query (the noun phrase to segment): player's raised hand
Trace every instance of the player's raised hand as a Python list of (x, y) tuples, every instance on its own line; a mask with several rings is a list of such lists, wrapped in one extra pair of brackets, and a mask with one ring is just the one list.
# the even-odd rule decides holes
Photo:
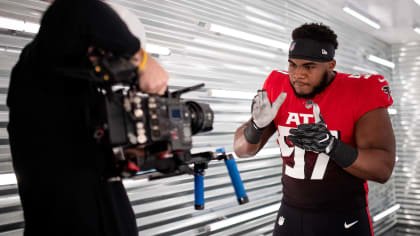
[(254, 98), (251, 107), (251, 112), (252, 116), (251, 121), (244, 130), (244, 135), (247, 142), (251, 144), (257, 144), (261, 139), (263, 132), (267, 126), (269, 126), (277, 114), (279, 109), (285, 100), (287, 95), (285, 92), (282, 92), (276, 99), (272, 104), (269, 100), (266, 90), (258, 90), (257, 94)]
[(266, 90), (259, 90), (253, 100), (251, 111), (252, 115), (252, 121), (258, 129), (262, 129), (268, 126), (273, 120), (276, 116), (279, 109), (283, 103), (287, 96), (287, 93), (282, 92), (272, 104), (268, 98)]

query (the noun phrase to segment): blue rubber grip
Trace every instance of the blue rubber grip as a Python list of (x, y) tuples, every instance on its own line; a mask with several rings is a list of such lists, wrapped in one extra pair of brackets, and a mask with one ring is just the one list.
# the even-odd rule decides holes
[(228, 169), (229, 174), (233, 185), (234, 187), (235, 193), (239, 201), (239, 199), (242, 199), (247, 198), (247, 197), (239, 172), (234, 158), (228, 158), (230, 159), (225, 159), (225, 163)]
[(204, 197), (204, 180), (203, 182), (204, 176), (200, 173), (195, 173), (194, 176), (194, 183), (195, 187), (194, 191), (195, 197), (195, 203), (196, 209), (202, 207), (203, 210), (205, 202)]

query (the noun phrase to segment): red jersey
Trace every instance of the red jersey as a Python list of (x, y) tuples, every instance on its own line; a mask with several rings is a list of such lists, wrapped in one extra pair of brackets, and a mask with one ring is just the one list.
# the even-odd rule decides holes
[(274, 102), (281, 92), (287, 92), (287, 97), (275, 117), (274, 123), (278, 131), (278, 141), (283, 161), (283, 173), (282, 177), (283, 191), (283, 201), (288, 205), (300, 208), (329, 211), (359, 209), (367, 206), (367, 194), (368, 190), (366, 181), (347, 173), (325, 154), (319, 154), (293, 146), (286, 138), (289, 134), (290, 128), (295, 128), (301, 123), (315, 123), (311, 102), (317, 103), (328, 128), (332, 134), (345, 143), (355, 147), (354, 132), (355, 125), (361, 116), (376, 108), (390, 106), (393, 102), (387, 81), (381, 75), (354, 75), (338, 73), (330, 85), (312, 99), (298, 98), (294, 92), (287, 72), (273, 71), (266, 80), (263, 87), (267, 92), (270, 101)]

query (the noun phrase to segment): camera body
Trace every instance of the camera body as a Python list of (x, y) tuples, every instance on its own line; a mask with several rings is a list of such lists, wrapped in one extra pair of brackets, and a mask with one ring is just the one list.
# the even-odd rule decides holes
[(104, 144), (113, 148), (117, 168), (120, 175), (127, 177), (134, 175), (140, 170), (156, 169), (160, 172), (166, 173), (183, 172), (190, 172), (188, 165), (195, 163), (208, 163), (207, 159), (192, 156), (190, 152), (192, 148), (192, 136), (198, 133), (212, 130), (214, 115), (209, 105), (193, 101), (188, 101), (181, 99), (181, 95), (190, 91), (200, 89), (204, 84), (197, 85), (172, 92), (168, 91), (162, 96), (141, 93), (138, 86), (138, 69), (127, 60), (123, 58), (110, 55), (101, 55), (92, 74), (95, 82), (96, 96), (97, 101), (91, 113), (94, 118), (94, 137), (98, 143)]
[(170, 95), (166, 97), (162, 96), (150, 95), (143, 94), (132, 90), (119, 89), (113, 93), (110, 97), (104, 97), (106, 123), (104, 127), (108, 132), (109, 143), (112, 147), (125, 146), (134, 146), (146, 148), (150, 155), (162, 151), (184, 151), (192, 149), (192, 135), (200, 132), (204, 132), (212, 130), (213, 118), (213, 112), (208, 104), (200, 103), (193, 101), (185, 101), (178, 96), (174, 97)]

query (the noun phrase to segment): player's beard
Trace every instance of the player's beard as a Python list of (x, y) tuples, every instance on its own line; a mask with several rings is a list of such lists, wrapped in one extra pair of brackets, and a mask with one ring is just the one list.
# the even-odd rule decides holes
[(319, 84), (314, 87), (312, 92), (307, 94), (298, 94), (294, 87), (289, 80), (290, 83), (296, 96), (299, 98), (309, 99), (313, 99), (316, 95), (321, 93), (329, 84), (328, 80), (329, 74), (328, 76), (328, 71), (325, 71), (325, 72), (322, 79)]

